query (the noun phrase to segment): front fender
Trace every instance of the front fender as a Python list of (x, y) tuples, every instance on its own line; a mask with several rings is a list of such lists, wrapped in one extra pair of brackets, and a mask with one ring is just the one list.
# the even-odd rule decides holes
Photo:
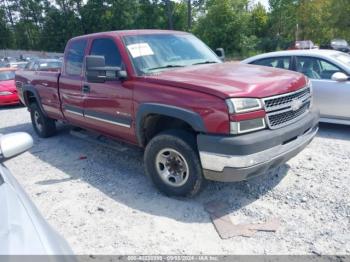
[(136, 132), (138, 143), (143, 146), (144, 136), (142, 128), (145, 118), (149, 115), (153, 114), (171, 117), (179, 119), (185, 122), (189, 125), (196, 131), (202, 133), (206, 133), (206, 128), (204, 124), (203, 120), (199, 114), (190, 110), (170, 105), (161, 104), (157, 103), (144, 103), (139, 106), (136, 116)]

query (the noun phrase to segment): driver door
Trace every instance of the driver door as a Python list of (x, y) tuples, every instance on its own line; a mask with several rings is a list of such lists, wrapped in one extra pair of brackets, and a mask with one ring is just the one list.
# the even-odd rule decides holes
[[(89, 128), (96, 130), (104, 134), (130, 141), (134, 138), (134, 134), (132, 124), (132, 89), (127, 80), (120, 80), (106, 81), (102, 83), (89, 83), (85, 77), (83, 84), (83, 88), (82, 88), (84, 103), (84, 110), (85, 122)], [(113, 38), (97, 38), (92, 41), (89, 53), (91, 55), (105, 56), (106, 66), (113, 67), (119, 67), (123, 68), (123, 62), (118, 48)]]

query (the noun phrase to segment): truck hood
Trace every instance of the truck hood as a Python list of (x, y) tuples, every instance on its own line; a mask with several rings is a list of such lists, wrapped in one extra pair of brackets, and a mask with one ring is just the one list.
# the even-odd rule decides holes
[(14, 91), (16, 90), (15, 81), (16, 80), (6, 80), (4, 81), (0, 81), (0, 91)]
[(144, 81), (190, 89), (211, 94), (222, 98), (237, 97), (249, 97), (262, 98), (294, 91), (299, 89), (305, 86), (307, 80), (302, 74), (290, 71), (260, 66), (241, 64), (237, 62), (232, 62), (228, 63), (200, 65), (164, 71), (150, 76), (143, 77)]

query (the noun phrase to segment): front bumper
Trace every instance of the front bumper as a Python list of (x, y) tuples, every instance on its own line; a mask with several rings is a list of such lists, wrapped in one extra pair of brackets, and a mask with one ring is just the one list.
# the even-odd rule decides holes
[(290, 125), (276, 130), (265, 130), (245, 135), (228, 137), (204, 135), (198, 135), (197, 139), (198, 147), (204, 175), (207, 179), (212, 180), (226, 182), (234, 182), (248, 179), (255, 176), (260, 175), (286, 162), (301, 151), (312, 141), (318, 130), (319, 113), (315, 111), (311, 111), (301, 120), (296, 123)]

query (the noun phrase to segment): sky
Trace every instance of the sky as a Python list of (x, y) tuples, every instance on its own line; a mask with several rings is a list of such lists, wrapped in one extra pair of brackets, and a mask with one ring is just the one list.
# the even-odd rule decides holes
[(257, 2), (261, 2), (267, 9), (269, 7), (268, 0), (255, 0)]

